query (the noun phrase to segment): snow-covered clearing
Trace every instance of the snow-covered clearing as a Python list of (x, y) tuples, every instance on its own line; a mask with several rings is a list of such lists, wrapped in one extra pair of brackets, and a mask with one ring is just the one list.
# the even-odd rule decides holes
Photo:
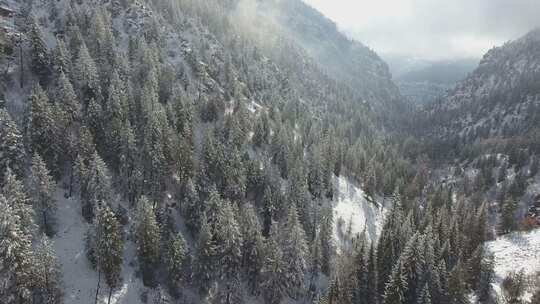
[(364, 192), (360, 187), (350, 182), (345, 177), (334, 177), (335, 201), (333, 202), (334, 218), (334, 233), (337, 243), (343, 245), (347, 243), (347, 232), (350, 228), (351, 238), (360, 233), (365, 229), (367, 237), (374, 242), (382, 229), (384, 214), (384, 209), (381, 204), (368, 201)]
[[(64, 293), (64, 304), (94, 304), (98, 277), (97, 272), (92, 269), (85, 253), (85, 235), (89, 226), (82, 217), (80, 203), (76, 198), (64, 198), (64, 189), (58, 189), (56, 195), (58, 207), (57, 214), (57, 234), (54, 238), (56, 252), (62, 267)], [(135, 244), (127, 239), (125, 246), (122, 273), (122, 286), (114, 291), (111, 300), (111, 304), (133, 304), (142, 303), (140, 294), (147, 290), (151, 299), (152, 290), (144, 287), (140, 278), (136, 277), (136, 265), (133, 263), (135, 259)], [(102, 277), (98, 304), (107, 303), (109, 288)]]
[(527, 233), (517, 232), (500, 237), (493, 241), (487, 242), (486, 247), (488, 251), (494, 255), (495, 263), (495, 277), (494, 287), (498, 294), (500, 294), (500, 285), (502, 281), (510, 272), (515, 271), (515, 272), (523, 270), (526, 275), (531, 276), (540, 272), (540, 228)]

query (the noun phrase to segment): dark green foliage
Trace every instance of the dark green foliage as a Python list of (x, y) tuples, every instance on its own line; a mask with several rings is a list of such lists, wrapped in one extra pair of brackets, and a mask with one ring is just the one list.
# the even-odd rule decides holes
[(46, 85), (49, 79), (50, 69), (50, 59), (48, 49), (46, 44), (44, 40), (42, 31), (36, 19), (34, 19), (31, 24), (28, 35), (30, 40), (31, 49), (32, 69), (39, 77), (40, 82), (42, 85)]
[(157, 283), (155, 277), (155, 269), (158, 264), (160, 255), (160, 232), (152, 204), (146, 197), (142, 197), (137, 201), (136, 234), (137, 252), (141, 269), (143, 276), (143, 281), (146, 286), (153, 286)]
[(175, 236), (171, 237), (168, 242), (166, 250), (165, 263), (171, 284), (176, 284), (182, 281), (185, 276), (184, 274), (186, 269), (188, 258), (188, 252), (185, 241), (180, 233)]
[(55, 222), (56, 200), (54, 197), (54, 193), (56, 189), (56, 184), (52, 178), (42, 158), (37, 153), (32, 158), (31, 173), (28, 181), (30, 198), (34, 206), (42, 231), (50, 237), (55, 234)]
[(0, 109), (0, 172), (3, 172), (0, 177), (0, 185), (3, 185), (6, 177), (4, 176), (8, 171), (9, 167), (18, 178), (22, 178), (24, 167), (24, 160), (25, 152), (23, 144), (23, 137), (17, 126), (9, 114), (5, 109)]

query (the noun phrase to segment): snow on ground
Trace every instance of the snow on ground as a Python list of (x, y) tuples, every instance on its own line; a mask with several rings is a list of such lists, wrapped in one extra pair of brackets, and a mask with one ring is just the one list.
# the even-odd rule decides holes
[[(97, 272), (92, 269), (85, 254), (85, 236), (89, 226), (82, 217), (80, 203), (76, 198), (64, 198), (64, 189), (58, 189), (56, 195), (58, 208), (57, 213), (57, 234), (54, 238), (54, 242), (57, 256), (62, 267), (65, 304), (94, 304), (98, 277)], [(142, 303), (140, 295), (146, 290), (151, 293), (150, 289), (144, 287), (140, 278), (136, 276), (136, 266), (133, 262), (135, 258), (135, 244), (130, 241), (126, 241), (125, 245), (122, 275), (123, 280), (120, 288), (114, 290), (111, 300), (111, 304), (133, 304)], [(99, 298), (98, 304), (107, 303), (108, 293), (108, 287), (102, 276)]]
[(487, 242), (486, 245), (487, 250), (494, 255), (496, 279), (495, 277), (494, 287), (498, 294), (500, 294), (500, 285), (502, 281), (510, 272), (523, 270), (526, 275), (536, 275), (540, 270), (540, 228), (527, 233), (519, 232), (512, 233), (508, 235), (502, 236), (493, 241)]
[(353, 237), (361, 232), (365, 229), (366, 233), (370, 240), (374, 241), (382, 229), (384, 214), (384, 208), (379, 204), (368, 201), (363, 190), (343, 177), (335, 177), (334, 182), (335, 196), (336, 200), (333, 202), (334, 218), (334, 234), (338, 244), (346, 244), (346, 239), (345, 235), (349, 227)]

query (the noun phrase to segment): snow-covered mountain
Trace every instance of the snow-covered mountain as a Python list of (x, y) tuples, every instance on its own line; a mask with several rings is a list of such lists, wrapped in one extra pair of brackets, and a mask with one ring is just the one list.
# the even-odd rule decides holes
[(509, 42), (502, 46), (494, 48), (485, 55), (478, 66), (466, 79), (461, 82), (436, 104), (428, 106), (422, 115), (428, 118), (423, 119), (419, 129), (430, 137), (438, 139), (449, 144), (450, 151), (471, 143), (480, 143), (484, 141), (489, 144), (489, 139), (515, 139), (518, 145), (531, 147), (537, 151), (538, 147), (540, 112), (540, 54), (540, 30), (537, 29), (514, 41)]

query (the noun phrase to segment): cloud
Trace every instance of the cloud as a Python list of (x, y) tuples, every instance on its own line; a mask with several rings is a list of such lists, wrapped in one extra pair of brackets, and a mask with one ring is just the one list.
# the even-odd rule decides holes
[(336, 22), (341, 29), (379, 52), (384, 54), (403, 55), (429, 59), (444, 59), (470, 57), (479, 57), (493, 46), (500, 45), (506, 41), (516, 39), (535, 27), (540, 26), (540, 0), (376, 0), (303, 0)]

